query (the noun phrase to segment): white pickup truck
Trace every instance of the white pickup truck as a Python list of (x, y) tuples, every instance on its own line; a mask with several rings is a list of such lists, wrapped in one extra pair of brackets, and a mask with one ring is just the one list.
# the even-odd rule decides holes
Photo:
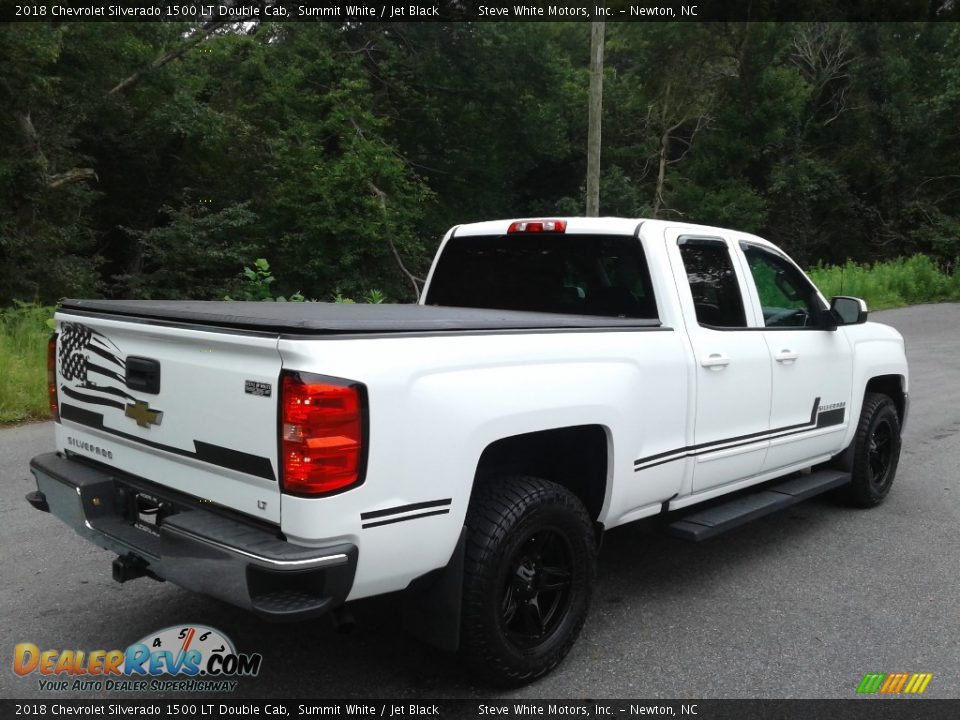
[(57, 449), (31, 461), (38, 489), (27, 497), (33, 507), (51, 512), (87, 539), (118, 554), (112, 570), (119, 582), (146, 575), (205, 593), (277, 621), (312, 618), (360, 598), (404, 590), (408, 619), (424, 639), (461, 653), (491, 680), (523, 683), (550, 671), (571, 648), (587, 615), (602, 530), (656, 515), (673, 535), (698, 541), (833, 488), (860, 507), (882, 503), (894, 480), (908, 405), (908, 374), (902, 338), (893, 328), (869, 322), (863, 301), (840, 296), (828, 304), (796, 264), (771, 243), (744, 232), (657, 220), (570, 218), (486, 222), (456, 226), (443, 238), (419, 305), (64, 300), (49, 353), (49, 386)]

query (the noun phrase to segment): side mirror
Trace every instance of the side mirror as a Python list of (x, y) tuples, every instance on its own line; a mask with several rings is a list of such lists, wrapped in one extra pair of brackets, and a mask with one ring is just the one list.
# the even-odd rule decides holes
[(866, 302), (859, 298), (847, 296), (837, 296), (832, 299), (830, 308), (832, 314), (836, 320), (838, 325), (848, 325), (861, 324), (866, 322), (868, 317), (868, 310)]

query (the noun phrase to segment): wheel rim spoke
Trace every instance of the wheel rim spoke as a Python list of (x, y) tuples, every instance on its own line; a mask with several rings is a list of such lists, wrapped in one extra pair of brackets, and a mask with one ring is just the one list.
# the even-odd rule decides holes
[(567, 588), (571, 582), (571, 572), (568, 566), (544, 566), (541, 571), (539, 590), (543, 592), (553, 592)]
[(893, 450), (893, 431), (889, 424), (885, 421), (876, 425), (871, 433), (868, 446), (867, 465), (871, 483), (874, 487), (881, 488), (887, 483)]
[(505, 633), (513, 643), (520, 647), (531, 648), (543, 642), (559, 628), (567, 614), (571, 604), (573, 580), (573, 558), (570, 543), (559, 530), (551, 527), (537, 529), (516, 546), (505, 581), (501, 604), (501, 623)]
[(539, 637), (543, 635), (545, 628), (544, 619), (542, 615), (538, 604), (535, 597), (522, 605), (521, 608), (522, 621), (527, 632), (534, 637)]

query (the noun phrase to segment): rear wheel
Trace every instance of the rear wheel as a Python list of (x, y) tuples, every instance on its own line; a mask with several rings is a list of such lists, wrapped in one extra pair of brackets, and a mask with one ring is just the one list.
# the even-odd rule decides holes
[(899, 417), (893, 400), (884, 394), (868, 393), (865, 397), (852, 452), (852, 479), (846, 494), (849, 501), (859, 507), (869, 508), (880, 504), (888, 495), (895, 477), (901, 448), (900, 427)]
[(516, 476), (499, 479), (478, 488), (467, 517), (468, 534), (465, 560), (461, 652), (474, 670), (497, 684), (518, 685), (542, 676), (556, 666), (570, 650), (583, 625), (589, 605), (595, 573), (597, 548), (591, 520), (579, 499), (563, 486), (539, 478)]

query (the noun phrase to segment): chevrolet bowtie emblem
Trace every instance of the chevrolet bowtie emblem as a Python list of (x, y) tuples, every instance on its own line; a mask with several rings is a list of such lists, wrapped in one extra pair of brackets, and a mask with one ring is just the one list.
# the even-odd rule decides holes
[(148, 403), (139, 400), (134, 403), (126, 405), (125, 416), (135, 420), (140, 427), (148, 428), (152, 425), (160, 425), (163, 417), (163, 412), (151, 409)]

